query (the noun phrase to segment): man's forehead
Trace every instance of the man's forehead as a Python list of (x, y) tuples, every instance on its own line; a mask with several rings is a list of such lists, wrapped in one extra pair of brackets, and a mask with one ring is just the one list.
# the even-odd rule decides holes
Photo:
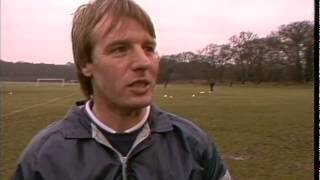
[(108, 37), (108, 39), (119, 39), (124, 38), (125, 35), (130, 31), (128, 26), (129, 26), (134, 22), (141, 26), (143, 31), (150, 35), (150, 40), (151, 38), (152, 40), (151, 35), (148, 31), (147, 28), (143, 27), (141, 23), (134, 19), (126, 17), (113, 17), (105, 16), (99, 21), (92, 31), (93, 33), (94, 38), (102, 39), (106, 38), (112, 31), (112, 33), (118, 35), (116, 36)]

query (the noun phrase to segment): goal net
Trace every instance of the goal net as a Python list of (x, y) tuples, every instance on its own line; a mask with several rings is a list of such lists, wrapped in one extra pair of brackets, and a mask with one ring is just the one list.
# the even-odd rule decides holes
[(62, 86), (66, 85), (65, 84), (65, 80), (62, 78), (37, 78), (36, 83), (37, 86), (40, 86), (41, 83), (51, 83), (60, 84)]

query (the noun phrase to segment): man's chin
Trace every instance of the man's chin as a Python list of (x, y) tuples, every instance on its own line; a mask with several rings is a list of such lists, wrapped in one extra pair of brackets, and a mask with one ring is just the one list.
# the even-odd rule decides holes
[(152, 103), (152, 99), (145, 99), (147, 100), (142, 99), (138, 99), (136, 100), (128, 100), (126, 104), (128, 108), (135, 109), (139, 109), (144, 108), (148, 106)]

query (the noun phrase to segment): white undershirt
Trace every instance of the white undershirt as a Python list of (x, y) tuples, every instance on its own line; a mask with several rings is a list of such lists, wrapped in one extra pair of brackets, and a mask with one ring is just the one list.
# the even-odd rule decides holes
[[(92, 100), (90, 100), (86, 102), (85, 109), (90, 117), (94, 122), (97, 125), (104, 130), (110, 133), (117, 133), (117, 131), (106, 125), (100, 120), (96, 117), (93, 111), (91, 110), (90, 105), (90, 104)], [(145, 112), (145, 113), (141, 121), (140, 121), (132, 127), (124, 131), (124, 133), (130, 133), (142, 127), (145, 123), (146, 122), (150, 112), (150, 106), (147, 106)]]

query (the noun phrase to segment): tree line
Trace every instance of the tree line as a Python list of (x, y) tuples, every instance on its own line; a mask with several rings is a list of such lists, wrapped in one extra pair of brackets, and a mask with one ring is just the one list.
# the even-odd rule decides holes
[(277, 31), (272, 32), (265, 37), (259, 38), (258, 35), (252, 32), (241, 32), (237, 35), (230, 36), (229, 43), (220, 45), (218, 44), (210, 44), (194, 53), (192, 52), (184, 52), (177, 54), (162, 56), (160, 64), (162, 70), (160, 71), (159, 81), (165, 83), (172, 81), (199, 80), (203, 80), (221, 82), (239, 82), (243, 84), (250, 82), (258, 84), (262, 82), (289, 82), (306, 83), (314, 80), (314, 26), (312, 22), (308, 21), (300, 21), (280, 26)]
[(75, 67), (73, 63), (68, 63), (65, 65), (46, 64), (42, 63), (38, 64), (23, 62), (11, 63), (13, 62), (8, 62), (0, 60), (0, 81), (31, 81), (35, 82), (38, 78), (64, 78), (66, 81), (71, 80), (75, 80), (77, 79), (76, 75), (76, 71)]
[[(300, 21), (280, 26), (277, 31), (274, 31), (265, 37), (259, 38), (258, 35), (252, 32), (241, 32), (237, 35), (231, 36), (228, 44), (210, 44), (196, 52), (183, 52), (176, 54), (161, 56), (159, 77), (158, 79), (159, 83), (165, 83), (177, 81), (195, 81), (199, 80), (221, 82), (239, 82), (243, 84), (247, 82), (252, 82), (258, 84), (264, 82), (289, 82), (306, 83), (314, 80), (314, 26), (312, 22), (308, 21)], [(23, 62), (11, 63), (0, 60), (0, 81), (36, 81), (37, 78), (63, 78), (68, 81), (77, 79), (75, 65), (69, 61), (66, 65), (43, 64), (36, 64)]]

